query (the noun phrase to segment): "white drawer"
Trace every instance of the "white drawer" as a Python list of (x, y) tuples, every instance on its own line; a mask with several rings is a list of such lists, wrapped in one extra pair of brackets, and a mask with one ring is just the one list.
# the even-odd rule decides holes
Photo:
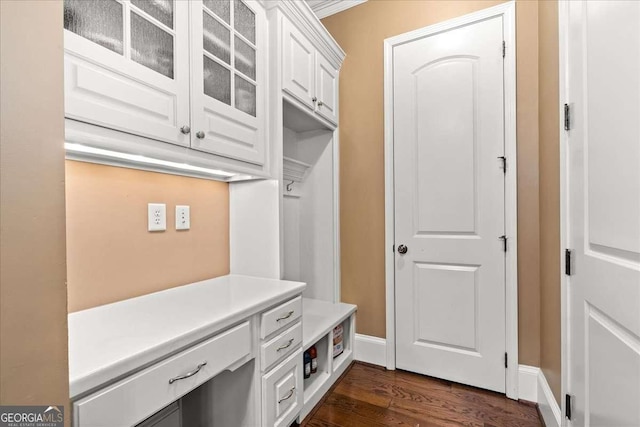
[(294, 322), (302, 316), (302, 300), (300, 296), (295, 298), (278, 306), (262, 314), (261, 325), (261, 338), (265, 338), (274, 332)]
[[(245, 322), (206, 341), (185, 350), (140, 372), (128, 377), (85, 398), (74, 403), (74, 426), (79, 427), (123, 427), (135, 425), (242, 359), (251, 357), (251, 330), (249, 322)], [(187, 378), (176, 380), (177, 378), (191, 374)], [(199, 371), (194, 373), (199, 367)]]
[(269, 368), (283, 359), (294, 351), (299, 349), (302, 344), (302, 324), (299, 322), (292, 327), (263, 345), (262, 344), (261, 351), (262, 372), (267, 371)]
[(262, 381), (263, 401), (263, 425), (266, 427), (288, 427), (298, 415), (303, 405), (303, 382), (302, 359), (302, 350), (298, 350), (268, 374), (264, 376)]

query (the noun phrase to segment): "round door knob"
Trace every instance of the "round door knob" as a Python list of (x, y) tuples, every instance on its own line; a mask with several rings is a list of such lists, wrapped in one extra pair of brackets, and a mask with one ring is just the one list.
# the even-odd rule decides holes
[(203, 139), (205, 137), (205, 133), (203, 131), (199, 131), (196, 133), (196, 137), (199, 139)]
[(408, 250), (407, 246), (403, 245), (399, 245), (398, 248), (398, 253), (402, 254), (406, 254)]
[(189, 126), (185, 125), (180, 128), (180, 131), (184, 134), (189, 134), (191, 129), (190, 128)]

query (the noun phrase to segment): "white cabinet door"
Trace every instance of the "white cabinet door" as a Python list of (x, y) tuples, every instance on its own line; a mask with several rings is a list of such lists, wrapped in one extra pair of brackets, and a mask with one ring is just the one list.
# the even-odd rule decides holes
[(260, 165), (265, 163), (265, 115), (266, 23), (265, 10), (255, 1), (233, 0), (229, 1), (211, 0), (197, 0), (189, 3), (191, 8), (192, 48), (192, 148)]
[(338, 71), (318, 52), (316, 52), (316, 91), (317, 101), (316, 110), (319, 114), (333, 123), (337, 123), (338, 117)]
[(290, 22), (284, 19), (283, 24), (283, 89), (311, 108), (315, 108), (315, 49), (306, 37)]
[(171, 0), (159, 0), (152, 2), (137, 0), (122, 2), (114, 0), (64, 0), (65, 50), (65, 115), (69, 118), (150, 138), (185, 146), (189, 145), (189, 136), (181, 132), (181, 127), (189, 125), (189, 55), (188, 6), (186, 2)]

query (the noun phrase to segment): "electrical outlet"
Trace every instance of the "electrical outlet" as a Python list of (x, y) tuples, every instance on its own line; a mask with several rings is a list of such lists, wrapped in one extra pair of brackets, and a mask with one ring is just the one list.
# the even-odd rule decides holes
[(148, 203), (148, 231), (166, 231), (166, 205), (157, 203)]
[(190, 207), (186, 205), (177, 205), (175, 212), (176, 230), (186, 230), (190, 229)]

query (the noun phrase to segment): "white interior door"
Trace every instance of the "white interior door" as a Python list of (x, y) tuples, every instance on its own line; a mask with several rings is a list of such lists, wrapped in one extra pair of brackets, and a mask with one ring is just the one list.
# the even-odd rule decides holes
[(568, 6), (568, 97), (572, 110), (571, 130), (567, 132), (568, 224), (568, 246), (572, 251), (572, 274), (568, 279), (569, 382), (567, 390), (572, 397), (572, 426), (640, 426), (640, 1), (569, 1)]
[(501, 392), (505, 392), (505, 251), (500, 237), (505, 234), (504, 209), (504, 172), (499, 157), (504, 155), (503, 56), (503, 17), (499, 16), (434, 34), (393, 47), (393, 106), (395, 209), (396, 364), (399, 368)]

